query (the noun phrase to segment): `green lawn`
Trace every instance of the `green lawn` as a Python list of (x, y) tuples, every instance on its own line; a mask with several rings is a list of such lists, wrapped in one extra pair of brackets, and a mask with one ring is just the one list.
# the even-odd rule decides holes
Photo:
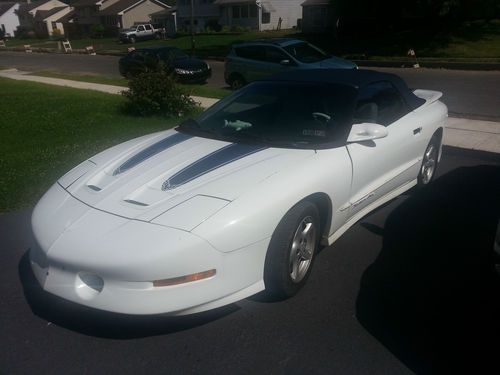
[(32, 206), (48, 188), (53, 183), (62, 175), (81, 161), (110, 146), (141, 135), (169, 128), (179, 123), (183, 119), (148, 118), (132, 117), (121, 114), (120, 107), (124, 100), (121, 96), (68, 88), (52, 86), (29, 82), (23, 82), (0, 78), (0, 111), (1, 115), (0, 130), (0, 212)]
[[(344, 37), (336, 39), (328, 35), (305, 35), (293, 30), (228, 34), (196, 35), (196, 55), (203, 58), (212, 57), (222, 58), (226, 56), (232, 44), (260, 38), (281, 37), (289, 37), (305, 39), (321, 47), (331, 53), (348, 58), (391, 59), (405, 57), (409, 48), (413, 48), (417, 53), (418, 57), (445, 59), (472, 59), (476, 61), (487, 61), (496, 62), (500, 61), (500, 20), (466, 22), (456, 25), (439, 25), (435, 26), (421, 25), (420, 30), (410, 30), (394, 32), (366, 32), (363, 36)], [(128, 47), (134, 46), (138, 48), (154, 45), (174, 45), (189, 53), (191, 46), (191, 36), (182, 36), (164, 41), (155, 40), (139, 42), (134, 45), (118, 43), (115, 38), (71, 40), (73, 48), (83, 48), (92, 44), (98, 53), (125, 53)], [(34, 47), (57, 47), (57, 42), (42, 40), (27, 40), (14, 38), (7, 41), (7, 46), (30, 44)]]
[[(127, 87), (129, 82), (124, 78), (119, 78), (96, 75), (88, 75), (68, 74), (51, 71), (40, 71), (32, 74), (39, 76), (57, 78), (79, 81), (111, 85)], [(224, 89), (210, 87), (206, 85), (184, 84), (186, 85), (179, 85), (192, 95), (220, 99), (231, 94), (231, 91)]]
[(419, 58), (428, 58), (432, 59), (465, 61), (469, 60), (489, 62), (500, 62), (500, 20), (493, 20), (488, 22), (482, 21), (466, 22), (454, 27), (435, 27), (423, 28), (417, 31), (411, 30), (381, 34), (376, 32), (362, 37), (345, 37), (335, 41), (331, 38), (319, 35), (307, 37), (309, 41), (337, 55), (354, 59), (358, 58), (379, 59), (392, 59), (400, 57), (406, 57), (407, 51), (411, 48), (415, 50)]
[[(239, 42), (261, 38), (280, 37), (289, 35), (292, 30), (283, 30), (281, 31), (259, 32), (255, 31), (244, 33), (198, 35), (195, 37), (196, 47), (196, 55), (200, 57), (206, 57), (217, 56), (224, 57), (229, 50), (231, 44)], [(180, 36), (180, 37), (164, 40), (155, 40), (141, 41), (134, 44), (125, 44), (118, 42), (117, 38), (101, 38), (93, 39), (89, 38), (83, 39), (70, 39), (72, 48), (77, 49), (83, 49), (88, 46), (92, 45), (97, 53), (126, 53), (129, 47), (133, 47), (138, 48), (156, 45), (172, 45), (182, 49), (189, 53), (191, 48), (191, 36)], [(57, 48), (57, 42), (40, 39), (20, 39), (12, 38), (7, 41), (7, 46), (21, 46), (24, 44), (31, 44), (32, 47)]]

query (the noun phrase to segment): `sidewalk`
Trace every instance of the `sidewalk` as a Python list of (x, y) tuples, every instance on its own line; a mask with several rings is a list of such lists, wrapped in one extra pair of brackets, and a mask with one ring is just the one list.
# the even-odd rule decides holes
[[(500, 123), (498, 122), (475, 120), (449, 117), (445, 129), (443, 143), (444, 145), (467, 149), (485, 151), (489, 152), (500, 153)], [(24, 80), (54, 85), (83, 89), (89, 89), (111, 94), (118, 94), (125, 89), (124, 87), (76, 81), (54, 78), (34, 76), (16, 69), (9, 69), (7, 70), (0, 70), (0, 77), (10, 78), (17, 80)], [(191, 96), (202, 108), (207, 108), (216, 103), (219, 99)]]

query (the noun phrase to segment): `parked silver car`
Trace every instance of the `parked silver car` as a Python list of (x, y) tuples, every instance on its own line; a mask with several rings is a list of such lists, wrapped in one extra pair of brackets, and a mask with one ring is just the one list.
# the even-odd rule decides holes
[(330, 55), (311, 44), (301, 40), (286, 38), (270, 38), (234, 45), (231, 50), (226, 59), (225, 68), (225, 81), (233, 89), (238, 89), (250, 82), (281, 72), (294, 69), (335, 68), (355, 69), (358, 67), (353, 62)]

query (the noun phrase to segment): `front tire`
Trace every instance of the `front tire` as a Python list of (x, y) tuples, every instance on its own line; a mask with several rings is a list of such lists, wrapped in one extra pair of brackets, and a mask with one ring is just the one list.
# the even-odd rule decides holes
[(129, 40), (130, 43), (133, 44), (136, 42), (136, 38), (134, 37), (130, 37)]
[(230, 77), (229, 82), (231, 89), (235, 91), (240, 89), (241, 88), (246, 85), (246, 81), (245, 80), (241, 75), (237, 74), (232, 74)]
[(440, 138), (436, 133), (431, 139), (424, 153), (422, 162), (421, 166), (417, 180), (419, 186), (424, 186), (430, 183), (434, 177), (438, 164), (439, 151), (441, 145)]
[(264, 272), (264, 279), (267, 295), (273, 299), (283, 299), (295, 295), (306, 283), (311, 271), (320, 236), (320, 222), (318, 209), (312, 202), (303, 201), (291, 208), (279, 223), (271, 239), (266, 258)]

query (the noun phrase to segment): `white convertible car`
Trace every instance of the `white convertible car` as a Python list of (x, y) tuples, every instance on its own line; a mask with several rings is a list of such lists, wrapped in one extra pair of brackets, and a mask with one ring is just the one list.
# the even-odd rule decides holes
[(377, 207), (416, 185), (425, 185), (432, 179), (441, 153), (441, 142), (448, 109), (439, 99), (442, 93), (424, 90), (411, 91), (398, 76), (365, 70), (310, 70), (291, 72), (251, 84), (214, 105), (199, 116), (173, 129), (135, 139), (109, 149), (85, 161), (59, 179), (42, 198), (33, 211), (32, 224), (36, 244), (30, 253), (32, 269), (43, 289), (62, 298), (97, 309), (130, 314), (189, 314), (228, 304), (262, 291), (279, 298), (292, 296), (303, 286), (310, 274), (316, 251), (320, 245), (330, 245), (359, 219)]

